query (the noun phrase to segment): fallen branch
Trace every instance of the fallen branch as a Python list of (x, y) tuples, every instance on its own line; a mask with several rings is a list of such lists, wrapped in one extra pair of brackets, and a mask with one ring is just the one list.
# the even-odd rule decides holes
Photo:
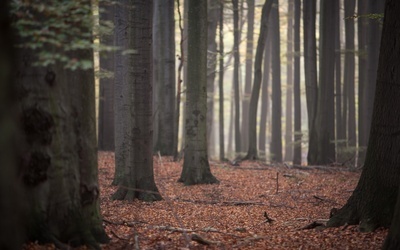
[(215, 205), (217, 204), (229, 206), (241, 206), (252, 205), (267, 206), (268, 204), (256, 201), (216, 201), (198, 200), (193, 200), (181, 199), (177, 198), (179, 199), (174, 199), (181, 202), (187, 202), (200, 204)]
[(305, 230), (314, 229), (314, 228), (323, 226), (325, 225), (316, 221), (313, 222), (299, 229), (300, 230)]
[(112, 230), (111, 229), (111, 233), (118, 239), (126, 241), (128, 241), (130, 240), (119, 236)]
[(202, 237), (203, 236), (201, 236), (197, 234), (192, 234), (191, 237), (192, 240), (204, 245), (211, 245), (215, 244), (217, 245), (221, 245), (222, 243), (218, 241), (212, 241)]

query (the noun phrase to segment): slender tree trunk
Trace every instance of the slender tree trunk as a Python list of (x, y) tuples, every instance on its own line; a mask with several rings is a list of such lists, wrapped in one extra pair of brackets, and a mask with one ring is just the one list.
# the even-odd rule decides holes
[[(114, 57), (114, 51), (102, 51), (100, 54), (100, 70), (105, 71), (106, 75), (100, 78), (100, 82), (99, 93), (100, 93), (99, 102), (98, 129), (98, 150), (114, 151), (115, 147), (114, 128)], [(105, 21), (114, 22), (115, 11), (114, 10), (115, 6), (105, 2), (101, 2), (99, 7), (103, 10), (100, 14), (100, 23)], [(100, 38), (100, 43), (109, 46), (114, 46), (114, 31), (112, 34), (104, 35)]]
[(286, 95), (286, 110), (285, 114), (286, 118), (285, 123), (286, 123), (285, 130), (285, 158), (284, 156), (285, 161), (289, 161), (293, 160), (293, 58), (294, 54), (293, 47), (293, 30), (294, 8), (294, 0), (288, 0), (288, 14), (287, 43), (287, 72)]
[(254, 0), (247, 0), (247, 38), (245, 62), (245, 85), (244, 94), (242, 102), (242, 131), (241, 129), (242, 135), (242, 151), (245, 152), (248, 148), (248, 127), (249, 113), (248, 113), (251, 94), (252, 71), (253, 63), (253, 58), (254, 36), (254, 19), (255, 5)]
[(302, 159), (301, 146), (302, 137), (301, 122), (301, 103), (300, 80), (300, 33), (301, 11), (301, 0), (295, 0), (294, 3), (294, 50), (295, 54), (294, 61), (294, 138), (295, 140), (294, 145), (294, 149), (293, 164), (301, 164)]
[(174, 144), (176, 139), (174, 128), (175, 128), (175, 107), (176, 103), (175, 96), (176, 91), (175, 84), (175, 34), (174, 11), (174, 0), (154, 0), (154, 14), (153, 47), (154, 77), (154, 89), (156, 92), (155, 96), (157, 100), (157, 106), (153, 109), (155, 113), (153, 117), (157, 117), (156, 122), (158, 122), (157, 128), (157, 136), (155, 150), (160, 152), (160, 154), (170, 156), (174, 155), (175, 151), (174, 147), (171, 147), (171, 143)]
[(317, 130), (317, 137), (318, 153), (315, 164), (327, 164), (335, 161), (335, 147), (334, 142), (335, 138), (334, 129), (334, 62), (335, 55), (334, 48), (334, 39), (332, 39), (332, 31), (335, 27), (334, 22), (334, 12), (332, 11), (335, 7), (335, 2), (330, 0), (321, 0), (321, 15), (320, 60), (320, 69), (318, 102), (316, 122)]
[(317, 155), (317, 144), (315, 120), (318, 99), (317, 74), (316, 40), (315, 30), (316, 28), (316, 0), (304, 0), (303, 3), (303, 7), (304, 35), (304, 51), (306, 96), (307, 105), (308, 121), (308, 135), (309, 139), (308, 158), (308, 164), (312, 164), (315, 163)]
[[(265, 159), (267, 155), (266, 144), (267, 121), (269, 105), (269, 88), (270, 76), (271, 54), (271, 38), (272, 37), (268, 36), (265, 46), (264, 55), (263, 74), (262, 83), (261, 108), (260, 127), (259, 140), (259, 144), (260, 158)], [(268, 22), (270, 22), (270, 16)]]
[[(398, 64), (400, 57), (400, 33), (395, 31), (400, 30), (400, 23), (398, 17), (400, 10), (400, 5), (398, 1), (388, 0), (386, 4), (380, 52), (372, 121), (365, 163), (360, 179), (357, 186), (352, 195), (344, 206), (328, 221), (328, 226), (339, 226), (346, 223), (351, 225), (359, 223), (359, 231), (366, 232), (372, 231), (381, 226), (386, 227), (390, 225), (394, 214), (396, 201), (399, 192), (400, 174), (398, 151), (400, 147), (400, 139), (399, 135), (400, 125), (400, 114), (398, 110), (393, 108), (400, 106), (400, 89), (399, 85), (400, 75), (400, 64)], [(390, 240), (393, 235), (389, 233), (389, 239), (385, 247), (392, 249), (398, 248), (389, 248), (391, 243), (397, 243)]]
[(250, 101), (249, 112), (249, 129), (248, 133), (249, 137), (249, 146), (247, 154), (245, 158), (253, 160), (258, 158), (257, 145), (257, 110), (262, 79), (262, 62), (264, 54), (265, 45), (268, 35), (268, 20), (272, 7), (272, 0), (266, 0), (263, 6), (262, 12), (260, 33), (257, 45), (257, 49), (255, 57), (254, 70), (254, 82)]
[(238, 0), (232, 0), (233, 7), (234, 25), (234, 67), (233, 84), (235, 105), (235, 153), (238, 154), (241, 152), (241, 146), (240, 125), (240, 106), (239, 83), (239, 66), (240, 62), (239, 51), (239, 41), (240, 43), (239, 34), (239, 11)]
[(219, 181), (212, 175), (208, 161), (207, 148), (207, 128), (206, 123), (207, 101), (207, 90), (206, 86), (207, 74), (207, 42), (205, 38), (207, 37), (207, 1), (189, 0), (188, 7), (188, 75), (186, 117), (185, 125), (186, 131), (185, 149), (183, 169), (179, 181), (186, 185), (190, 185), (208, 183), (218, 183)]
[(153, 170), (152, 104), (152, 66), (153, 62), (152, 53), (152, 23), (153, 1), (145, 0), (133, 0), (125, 3), (121, 8), (128, 9), (127, 17), (129, 17), (129, 23), (126, 30), (128, 37), (128, 48), (135, 50), (135, 53), (127, 55), (127, 64), (123, 66), (128, 68), (125, 75), (122, 84), (122, 88), (127, 91), (120, 94), (119, 99), (124, 105), (117, 111), (123, 117), (115, 122), (123, 124), (123, 130), (117, 131), (121, 134), (122, 140), (118, 145), (125, 147), (122, 151), (120, 147), (116, 148), (116, 156), (124, 161), (117, 161), (116, 164), (125, 164), (120, 168), (124, 169), (122, 181), (113, 197), (114, 199), (123, 200), (132, 200), (136, 198), (147, 201), (161, 200), (161, 197), (155, 184)]
[(282, 114), (281, 93), (281, 71), (280, 50), (279, 9), (279, 0), (273, 0), (273, 7), (271, 11), (271, 37), (272, 51), (271, 55), (272, 65), (272, 126), (271, 149), (271, 160), (275, 162), (282, 162), (282, 142), (281, 119)]
[(224, 52), (223, 29), (223, 25), (224, 17), (223, 13), (224, 9), (224, 3), (220, 1), (219, 16), (219, 137), (220, 151), (219, 156), (221, 161), (225, 160), (225, 149), (224, 128)]

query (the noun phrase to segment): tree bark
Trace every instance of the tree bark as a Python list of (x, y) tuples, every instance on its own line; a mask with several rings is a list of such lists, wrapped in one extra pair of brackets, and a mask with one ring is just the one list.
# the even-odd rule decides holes
[(400, 80), (400, 65), (397, 63), (400, 59), (400, 33), (394, 31), (400, 29), (400, 23), (397, 17), (400, 10), (400, 5), (397, 1), (389, 0), (386, 3), (385, 16), (382, 35), (382, 43), (380, 47), (380, 53), (373, 112), (371, 128), (365, 164), (358, 184), (352, 195), (344, 206), (328, 221), (328, 226), (339, 226), (346, 223), (351, 224), (359, 224), (360, 231), (372, 231), (381, 226), (386, 227), (390, 225), (394, 213), (396, 201), (398, 194), (400, 179), (400, 173), (398, 151), (400, 147), (400, 139), (398, 131), (400, 130), (400, 112), (392, 108), (400, 105), (400, 89), (398, 84)]
[(190, 185), (206, 183), (218, 183), (219, 181), (212, 175), (208, 161), (207, 148), (207, 127), (206, 123), (207, 101), (207, 74), (207, 39), (203, 39), (207, 37), (207, 1), (189, 0), (188, 7), (188, 75), (186, 117), (185, 125), (186, 133), (184, 161), (182, 173), (178, 181), (182, 182), (186, 185)]
[(234, 67), (233, 80), (234, 98), (234, 102), (235, 112), (234, 110), (235, 118), (235, 152), (237, 156), (241, 151), (241, 146), (240, 123), (240, 106), (239, 83), (239, 67), (240, 63), (239, 48), (239, 41), (240, 43), (239, 35), (240, 37), (239, 30), (239, 11), (238, 0), (232, 0), (233, 7), (234, 33), (234, 52), (233, 50), (234, 58)]
[(225, 160), (225, 149), (224, 128), (224, 52), (223, 29), (223, 22), (224, 18), (223, 14), (224, 8), (224, 3), (222, 2), (220, 3), (219, 14), (219, 141), (220, 149), (219, 156), (221, 161)]
[(287, 42), (287, 72), (286, 95), (286, 107), (285, 118), (286, 116), (285, 122), (286, 126), (285, 127), (285, 152), (284, 161), (292, 161), (293, 159), (293, 98), (293, 68), (294, 64), (293, 60), (294, 56), (293, 44), (294, 42), (293, 37), (293, 33), (294, 25), (293, 27), (294, 11), (294, 0), (288, 0), (288, 13)]

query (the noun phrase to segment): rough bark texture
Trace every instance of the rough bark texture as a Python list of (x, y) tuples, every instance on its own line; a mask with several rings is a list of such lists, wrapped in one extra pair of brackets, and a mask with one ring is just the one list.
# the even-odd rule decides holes
[(25, 229), (23, 228), (25, 219), (23, 205), (23, 194), (20, 188), (21, 184), (17, 177), (16, 164), (15, 160), (17, 153), (18, 143), (15, 143), (16, 136), (18, 131), (16, 130), (18, 122), (13, 119), (17, 113), (15, 95), (13, 86), (15, 86), (13, 77), (15, 72), (13, 67), (15, 52), (14, 40), (11, 28), (11, 22), (9, 12), (9, 1), (0, 1), (0, 85), (0, 157), (1, 161), (0, 176), (0, 212), (2, 215), (0, 222), (0, 249), (21, 249), (23, 241), (25, 240)]
[(245, 158), (253, 160), (258, 158), (257, 141), (257, 111), (259, 98), (262, 79), (262, 64), (264, 53), (265, 45), (268, 35), (268, 20), (272, 7), (272, 0), (266, 0), (263, 6), (262, 12), (260, 32), (259, 38), (258, 40), (254, 66), (254, 80), (249, 109), (249, 129), (248, 133), (249, 137), (249, 146), (247, 154)]
[(316, 40), (315, 30), (316, 26), (315, 22), (316, 16), (316, 0), (309, 0), (303, 1), (303, 5), (304, 37), (304, 57), (306, 97), (307, 104), (308, 122), (308, 132), (309, 144), (307, 160), (308, 158), (308, 164), (315, 162), (317, 151), (316, 129), (315, 124), (315, 120), (317, 105), (317, 100), (318, 98), (317, 93), (318, 89), (317, 85)]
[(286, 116), (285, 123), (285, 150), (284, 161), (292, 161), (293, 157), (293, 72), (293, 65), (294, 67), (293, 60), (294, 55), (293, 46), (293, 32), (294, 26), (293, 28), (294, 10), (294, 0), (288, 0), (288, 12), (287, 16), (288, 20), (287, 29), (287, 67), (286, 90), (286, 107), (285, 118)]
[(386, 227), (390, 225), (394, 212), (399, 186), (400, 178), (399, 157), (398, 150), (400, 147), (400, 139), (399, 135), (400, 125), (400, 110), (392, 108), (400, 105), (400, 90), (399, 86), (400, 78), (400, 66), (398, 62), (400, 59), (400, 33), (392, 31), (400, 30), (400, 22), (397, 17), (400, 10), (400, 5), (397, 1), (389, 0), (386, 4), (385, 18), (383, 28), (375, 97), (371, 128), (365, 164), (358, 184), (352, 195), (344, 206), (339, 210), (337, 214), (330, 219), (327, 226), (339, 226), (346, 223), (351, 224), (360, 224), (360, 231), (371, 231), (381, 226)]
[(245, 152), (248, 148), (248, 143), (249, 110), (249, 106), (251, 94), (252, 76), (253, 59), (254, 37), (254, 19), (255, 5), (254, 0), (247, 0), (247, 26), (246, 45), (245, 68), (245, 83), (244, 94), (242, 102), (242, 151)]
[(279, 4), (278, 0), (273, 0), (273, 6), (271, 12), (271, 35), (272, 51), (271, 55), (272, 65), (272, 126), (271, 149), (271, 160), (275, 162), (282, 162), (282, 142), (281, 119), (282, 112), (281, 95), (281, 70), (280, 51), (279, 10)]
[(302, 147), (301, 143), (302, 139), (301, 122), (301, 103), (300, 80), (300, 53), (301, 55), (300, 46), (300, 33), (301, 11), (301, 0), (295, 0), (294, 5), (294, 50), (295, 54), (294, 61), (294, 147), (293, 164), (301, 164), (302, 159), (302, 155), (301, 151)]
[(154, 0), (154, 14), (153, 47), (154, 77), (153, 85), (155, 85), (154, 90), (156, 91), (155, 95), (157, 99), (154, 116), (157, 116), (156, 122), (158, 122), (157, 129), (157, 136), (155, 148), (155, 151), (159, 151), (161, 155), (173, 156), (175, 152), (175, 148), (170, 146), (172, 145), (176, 139), (174, 128), (175, 128), (175, 107), (176, 103), (175, 98), (175, 34), (174, 11), (174, 0)]
[(218, 181), (211, 173), (207, 152), (207, 129), (206, 125), (207, 103), (207, 78), (206, 74), (207, 70), (207, 39), (203, 39), (207, 37), (207, 1), (189, 0), (188, 3), (188, 77), (187, 94), (185, 124), (186, 137), (185, 142), (185, 150), (183, 168), (179, 182), (183, 182), (186, 185), (190, 185), (206, 183), (218, 183)]
[(116, 156), (124, 161), (117, 161), (116, 164), (123, 164), (124, 174), (118, 189), (113, 196), (114, 199), (121, 199), (132, 200), (136, 198), (147, 201), (161, 200), (161, 197), (155, 184), (153, 170), (153, 164), (152, 97), (152, 23), (153, 1), (145, 0), (137, 0), (126, 2), (129, 16), (127, 29), (128, 37), (128, 48), (132, 49), (136, 52), (126, 56), (128, 64), (123, 66), (128, 68), (123, 77), (122, 88), (127, 91), (120, 94), (119, 101), (127, 106), (115, 111), (124, 113), (122, 119), (115, 122), (123, 125), (122, 130), (117, 132), (121, 134), (122, 143), (117, 143), (125, 148), (116, 147)]
[(224, 16), (223, 18), (224, 3), (222, 2), (220, 3), (219, 16), (219, 137), (220, 153), (219, 151), (220, 161), (225, 160), (225, 149), (224, 128), (224, 53), (223, 30), (223, 24)]
[(335, 56), (334, 47), (334, 41), (331, 31), (335, 29), (334, 18), (334, 13), (333, 11), (335, 2), (330, 0), (321, 0), (321, 21), (320, 54), (320, 73), (319, 80), (318, 103), (316, 120), (317, 132), (317, 141), (318, 151), (314, 164), (327, 164), (335, 161), (335, 147), (334, 142), (335, 138), (334, 127), (334, 60)]
[[(98, 131), (98, 149), (106, 151), (114, 151), (115, 147), (114, 130), (114, 63), (115, 65), (114, 56), (115, 51), (102, 51), (100, 54), (100, 70), (106, 72), (107, 76), (100, 78), (99, 97)], [(100, 14), (100, 23), (107, 21), (110, 22), (114, 22), (115, 6), (102, 1), (99, 7), (103, 10)], [(114, 46), (114, 32), (111, 34), (103, 34), (100, 39), (101, 44), (109, 46)], [(109, 74), (113, 74), (110, 77)]]
[(234, 111), (235, 117), (235, 153), (238, 154), (241, 152), (241, 147), (240, 124), (240, 106), (239, 83), (239, 67), (240, 63), (239, 50), (240, 33), (239, 32), (239, 13), (238, 0), (232, 0), (233, 7), (234, 25), (234, 52), (233, 50), (234, 58), (234, 66), (233, 79), (234, 99), (235, 113)]

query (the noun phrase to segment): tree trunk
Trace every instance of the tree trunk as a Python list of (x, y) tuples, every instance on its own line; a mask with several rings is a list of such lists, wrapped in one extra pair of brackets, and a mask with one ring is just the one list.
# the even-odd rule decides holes
[(242, 152), (248, 151), (248, 147), (249, 141), (248, 143), (249, 117), (249, 113), (248, 113), (251, 94), (252, 71), (253, 63), (253, 58), (254, 36), (254, 19), (255, 5), (254, 0), (247, 0), (247, 38), (245, 62), (245, 85), (244, 94), (242, 102)]
[(304, 41), (304, 57), (306, 97), (307, 104), (308, 122), (308, 134), (309, 140), (308, 157), (308, 164), (312, 164), (316, 161), (317, 153), (317, 147), (316, 132), (315, 119), (318, 99), (317, 74), (316, 40), (315, 29), (316, 31), (316, 0), (307, 0), (303, 1)]
[(268, 35), (268, 20), (272, 7), (272, 0), (266, 0), (263, 6), (262, 12), (260, 32), (259, 38), (258, 40), (254, 66), (254, 80), (252, 92), (249, 109), (249, 129), (248, 133), (249, 137), (249, 146), (247, 154), (245, 159), (249, 159), (253, 160), (258, 158), (257, 145), (257, 113), (258, 103), (261, 85), (262, 79), (262, 62), (264, 54), (265, 45)]
[(286, 126), (285, 127), (285, 154), (284, 161), (293, 161), (293, 72), (293, 58), (294, 54), (293, 47), (293, 32), (294, 26), (293, 28), (294, 10), (294, 0), (288, 0), (288, 13), (287, 20), (288, 18), (287, 37), (287, 72), (286, 95), (286, 107), (285, 118), (286, 116), (285, 122)]
[(279, 9), (279, 4), (278, 0), (273, 0), (274, 5), (271, 11), (271, 37), (272, 51), (271, 55), (272, 65), (272, 126), (271, 149), (271, 160), (275, 162), (282, 162), (282, 142), (281, 119), (282, 112), (281, 95), (281, 71), (280, 50)]
[(225, 155), (224, 122), (224, 52), (223, 29), (223, 25), (224, 15), (223, 17), (224, 3), (222, 2), (220, 3), (219, 16), (219, 137), (220, 151), (219, 156), (221, 161), (225, 160)]
[(382, 41), (380, 52), (379, 63), (371, 128), (365, 164), (358, 184), (352, 195), (344, 206), (328, 221), (328, 226), (339, 226), (346, 223), (351, 224), (356, 224), (360, 223), (360, 231), (372, 231), (381, 226), (388, 227), (393, 217), (396, 201), (398, 194), (400, 179), (400, 173), (398, 151), (400, 147), (400, 139), (398, 131), (400, 130), (400, 113), (392, 108), (400, 105), (400, 89), (398, 84), (400, 79), (400, 65), (397, 63), (400, 59), (400, 33), (393, 31), (400, 30), (400, 23), (397, 17), (400, 10), (400, 5), (397, 1), (389, 0), (386, 2), (385, 17), (382, 35)]
[(118, 136), (123, 140), (117, 144), (123, 146), (123, 151), (120, 146), (116, 148), (116, 156), (124, 161), (117, 161), (116, 164), (123, 164), (124, 173), (121, 184), (116, 192), (113, 196), (114, 199), (124, 200), (132, 200), (136, 198), (147, 201), (161, 200), (161, 197), (155, 184), (153, 170), (152, 103), (152, 35), (152, 23), (153, 1), (144, 0), (127, 1), (123, 7), (128, 10), (127, 15), (129, 22), (126, 31), (128, 35), (128, 48), (134, 50), (135, 53), (127, 55), (127, 64), (123, 66), (128, 68), (121, 84), (123, 89), (127, 92), (120, 93), (119, 101), (124, 104), (121, 109), (116, 110), (122, 120), (116, 120), (116, 122), (122, 124), (122, 130), (117, 132), (123, 135)]
[[(114, 151), (115, 147), (114, 130), (114, 63), (115, 65), (114, 56), (115, 51), (102, 51), (100, 54), (100, 71), (106, 73), (100, 77), (99, 98), (98, 130), (98, 149), (106, 151)], [(102, 11), (100, 14), (100, 24), (103, 22), (114, 22), (115, 11), (114, 10), (115, 6), (104, 2), (100, 2), (99, 7)], [(111, 34), (103, 34), (100, 39), (101, 44), (108, 46), (114, 46), (114, 32)]]
[(184, 161), (182, 173), (178, 181), (182, 182), (186, 185), (190, 185), (206, 183), (216, 183), (220, 182), (211, 174), (207, 152), (207, 128), (206, 123), (207, 101), (207, 74), (207, 39), (203, 39), (207, 37), (207, 1), (189, 0), (188, 8), (188, 75), (186, 117), (185, 125), (186, 133)]
[(293, 164), (301, 164), (302, 158), (301, 147), (302, 147), (301, 143), (302, 139), (301, 122), (301, 103), (300, 80), (300, 33), (301, 11), (301, 0), (295, 0), (294, 5), (294, 50), (295, 54), (294, 61), (294, 149)]
[(234, 58), (234, 66), (233, 81), (235, 112), (235, 152), (237, 156), (241, 151), (241, 146), (240, 125), (240, 106), (239, 83), (239, 66), (240, 62), (239, 51), (239, 41), (240, 43), (239, 35), (240, 37), (239, 30), (239, 13), (238, 0), (232, 0), (233, 7), (234, 25), (234, 52), (233, 50)]
[(157, 105), (154, 109), (157, 117), (158, 127), (155, 150), (160, 152), (161, 155), (173, 156), (175, 152), (175, 148), (170, 146), (172, 145), (176, 139), (174, 128), (175, 128), (175, 107), (176, 103), (175, 96), (175, 34), (174, 10), (174, 0), (154, 0), (154, 14), (153, 16), (156, 22), (154, 23), (153, 40), (154, 79), (157, 101)]
[(335, 54), (334, 50), (335, 44), (332, 38), (332, 31), (335, 27), (334, 22), (334, 12), (331, 10), (335, 9), (335, 2), (330, 0), (321, 0), (321, 27), (320, 50), (320, 70), (317, 114), (316, 118), (317, 134), (317, 140), (318, 152), (315, 164), (328, 164), (335, 161), (335, 148), (334, 141), (335, 139), (334, 126), (334, 62)]

